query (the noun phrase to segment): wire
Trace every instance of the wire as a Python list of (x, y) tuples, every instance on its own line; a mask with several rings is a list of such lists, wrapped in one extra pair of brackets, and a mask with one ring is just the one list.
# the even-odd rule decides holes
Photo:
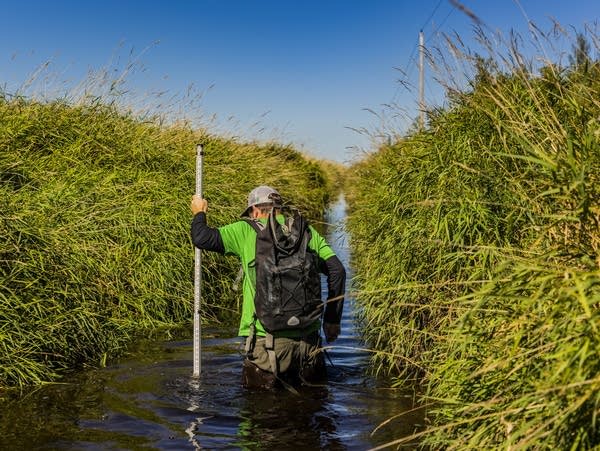
[(426, 40), (426, 43), (430, 37), (433, 36), (437, 35), (436, 34), (441, 28), (445, 23), (449, 17), (456, 9), (454, 5), (452, 5), (452, 7), (442, 22), (432, 31), (431, 36), (429, 36)]
[[(404, 69), (402, 72), (402, 76), (408, 81), (412, 75), (417, 63), (415, 58), (415, 54), (419, 46), (418, 41), (413, 47), (412, 51), (407, 61)], [(427, 19), (423, 24), (420, 29), (421, 31), (425, 29), (430, 22), (441, 5), (443, 0), (439, 0), (435, 7), (429, 15)], [(451, 1), (452, 8), (439, 25), (435, 29), (432, 33), (431, 36), (435, 35), (445, 23), (449, 17), (453, 12), (456, 8)], [(400, 87), (399, 85), (395, 91), (391, 103), (393, 104), (396, 102)], [(429, 38), (424, 41), (427, 42)]]
[(435, 13), (441, 4), (443, 0), (439, 0), (438, 3), (432, 12), (429, 16), (425, 23), (422, 25), (420, 29), (422, 30), (426, 27), (433, 17)]
[[(436, 12), (439, 8), (443, 0), (439, 0), (437, 4), (427, 19), (424, 23), (420, 28), (420, 31), (423, 31), (432, 19)], [(419, 46), (419, 44), (416, 44), (413, 48), (412, 52), (408, 59), (407, 64), (405, 68), (404, 73), (407, 73), (409, 66), (415, 55), (415, 53)]]

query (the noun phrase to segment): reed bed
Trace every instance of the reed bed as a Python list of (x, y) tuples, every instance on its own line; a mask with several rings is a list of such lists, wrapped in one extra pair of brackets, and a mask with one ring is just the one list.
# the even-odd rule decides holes
[[(469, 85), (458, 90), (448, 82), (448, 106), (430, 111), (426, 128), (406, 136), (356, 163), (348, 184), (351, 215), (349, 219), (366, 339), (379, 350), (374, 359), (378, 370), (395, 374), (399, 384), (413, 378), (425, 384), (425, 402), (435, 405), (430, 411), (431, 427), (417, 435), (433, 449), (590, 449), (600, 445), (599, 411), (600, 260), (600, 64), (576, 53), (569, 66), (544, 60), (543, 65), (531, 63), (510, 42), (505, 52), (485, 59), (462, 50), (452, 42), (453, 53), (468, 70)], [(494, 51), (491, 39), (481, 41)], [(403, 443), (413, 438), (399, 438), (395, 444)]]
[[(137, 334), (188, 323), (192, 318), (193, 290), (193, 249), (189, 236), (191, 217), (189, 203), (194, 190), (196, 142), (205, 143), (204, 195), (209, 201), (209, 222), (216, 227), (238, 218), (245, 206), (247, 193), (257, 184), (273, 184), (287, 198), (312, 217), (320, 217), (328, 199), (330, 183), (317, 161), (311, 161), (289, 146), (272, 143), (247, 143), (212, 135), (184, 124), (164, 125), (161, 118), (139, 117), (99, 98), (76, 104), (62, 100), (40, 101), (2, 93), (0, 103), (0, 388), (40, 383), (58, 379), (65, 371), (87, 365), (98, 366), (118, 355)], [(234, 261), (207, 254), (204, 259), (203, 322), (223, 321), (237, 311), (237, 296), (230, 287), (237, 268)]]

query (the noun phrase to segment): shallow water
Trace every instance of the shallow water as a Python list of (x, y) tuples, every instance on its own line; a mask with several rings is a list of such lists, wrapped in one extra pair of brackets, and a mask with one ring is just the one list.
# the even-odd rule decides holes
[[(203, 330), (202, 351), (202, 373), (199, 379), (192, 378), (192, 333), (180, 340), (139, 343), (136, 349), (118, 363), (103, 369), (81, 372), (64, 383), (40, 388), (0, 407), (0, 449), (49, 449), (72, 450), (139, 449), (191, 450), (198, 449), (330, 449), (368, 449), (409, 434), (422, 427), (423, 415), (417, 411), (400, 416), (373, 433), (376, 427), (389, 418), (413, 409), (413, 389), (389, 389), (387, 382), (365, 373), (369, 354), (358, 349), (363, 347), (353, 321), (355, 311), (352, 299), (348, 299), (345, 304), (341, 335), (329, 352), (328, 384), (318, 387), (302, 387), (299, 395), (282, 390), (273, 392), (244, 390), (240, 385), (241, 363), (241, 340), (235, 336), (236, 329)], [(328, 240), (348, 269), (349, 259), (346, 235), (341, 227), (329, 227)], [(341, 199), (330, 209), (328, 221), (340, 225), (345, 215), (345, 202)]]

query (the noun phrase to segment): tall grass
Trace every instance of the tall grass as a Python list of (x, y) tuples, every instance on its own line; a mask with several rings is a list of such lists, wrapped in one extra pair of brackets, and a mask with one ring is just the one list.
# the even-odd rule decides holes
[(600, 65), (592, 61), (565, 66), (545, 60), (541, 66), (527, 61), (511, 40), (504, 55), (495, 54), (491, 41), (484, 40), (492, 54), (486, 59), (462, 51), (455, 42), (451, 48), (462, 64), (470, 68), (467, 89), (449, 89), (448, 107), (430, 111), (428, 127), (380, 150), (354, 166), (351, 197), (351, 226), (367, 338), (382, 351), (376, 360), (379, 370), (395, 372), (401, 382), (412, 377), (425, 381), (428, 399), (438, 406), (431, 413), (433, 425), (425, 434), (427, 444), (435, 448), (476, 449), (586, 449), (600, 444), (597, 420), (600, 388), (598, 342), (600, 338), (600, 141)]
[[(329, 182), (317, 161), (310, 161), (290, 147), (278, 144), (242, 143), (183, 125), (162, 125), (160, 118), (140, 117), (103, 102), (102, 97), (77, 104), (59, 100), (38, 101), (2, 93), (0, 99), (0, 388), (55, 380), (63, 371), (85, 365), (98, 365), (117, 355), (137, 333), (191, 321), (193, 249), (188, 235), (191, 216), (189, 205), (194, 186), (195, 143), (204, 142), (206, 151), (204, 185), (209, 204), (209, 221), (214, 227), (238, 218), (245, 206), (247, 193), (257, 184), (269, 183), (311, 216), (320, 218), (328, 198)], [(204, 260), (203, 321), (219, 321), (236, 311), (238, 302), (230, 287), (236, 269), (234, 261), (207, 254)]]

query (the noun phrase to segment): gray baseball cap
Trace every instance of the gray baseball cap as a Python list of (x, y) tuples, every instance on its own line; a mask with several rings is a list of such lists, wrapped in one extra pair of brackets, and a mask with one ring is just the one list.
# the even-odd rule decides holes
[(274, 207), (281, 207), (281, 197), (278, 191), (271, 187), (264, 185), (262, 185), (257, 187), (250, 192), (248, 196), (248, 200), (247, 209), (243, 212), (242, 217), (249, 216), (252, 207), (257, 205), (266, 204), (273, 204)]

